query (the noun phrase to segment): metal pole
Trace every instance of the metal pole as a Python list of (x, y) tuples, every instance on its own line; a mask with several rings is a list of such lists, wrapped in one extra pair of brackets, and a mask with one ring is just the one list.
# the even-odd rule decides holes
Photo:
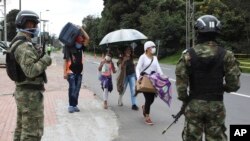
[(6, 14), (6, 0), (4, 0), (4, 40), (7, 45), (7, 22), (6, 19), (7, 21)]
[(195, 23), (195, 2), (192, 0), (192, 15), (191, 13), (192, 17), (192, 47), (194, 47), (195, 43), (195, 31), (194, 27)]
[(186, 0), (186, 48), (187, 50), (190, 46), (190, 40), (189, 36), (190, 32), (189, 25), (189, 8), (190, 0)]
[[(41, 25), (43, 21), (43, 28), (45, 28), (44, 26), (44, 22), (47, 22), (43, 20), (42, 19), (41, 14), (42, 16), (42, 12), (41, 10), (40, 12), (40, 28), (39, 26), (40, 30), (40, 45), (42, 45), (41, 40), (42, 36), (41, 35), (41, 29), (42, 25)], [(44, 12), (51, 11), (47, 9), (48, 10), (43, 11)], [(45, 29), (42, 30), (44, 31)], [(43, 34), (44, 34), (44, 33), (43, 32)]]
[[(186, 49), (190, 48), (190, 47), (194, 46), (195, 41), (195, 37), (194, 24), (195, 23), (194, 18), (195, 8), (194, 1), (192, 0), (186, 0)], [(190, 44), (190, 40), (192, 39), (192, 44)]]
[(21, 0), (19, 0), (19, 9), (21, 12)]
[(157, 49), (157, 58), (158, 56), (160, 43), (160, 40), (157, 40), (157, 46), (158, 44)]
[(40, 28), (39, 31), (40, 29), (39, 33), (40, 31), (39, 35), (40, 33), (39, 43), (41, 46), (41, 23), (42, 25), (41, 14), (42, 12), (40, 10), (40, 26), (39, 24)]

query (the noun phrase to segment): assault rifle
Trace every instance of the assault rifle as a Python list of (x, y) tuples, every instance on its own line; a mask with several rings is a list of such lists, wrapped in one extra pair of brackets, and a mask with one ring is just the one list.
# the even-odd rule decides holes
[(172, 115), (172, 116), (174, 119), (174, 121), (164, 130), (163, 130), (162, 134), (166, 134), (165, 133), (173, 124), (177, 122), (179, 118), (183, 115), (187, 106), (189, 102), (185, 102), (182, 106), (180, 110), (176, 115)]
[(46, 53), (46, 42), (48, 41), (49, 37), (48, 33), (46, 32), (42, 33), (45, 34), (43, 36), (43, 40), (42, 53), (40, 58), (42, 58)]
[[(44, 36), (43, 34), (43, 40), (44, 38), (43, 42), (42, 51), (41, 55), (38, 60), (42, 58), (46, 53), (46, 42), (48, 41), (49, 37), (48, 33), (47, 32)], [(43, 78), (45, 83), (47, 83), (47, 80), (46, 73), (44, 72), (42, 73), (41, 74)]]

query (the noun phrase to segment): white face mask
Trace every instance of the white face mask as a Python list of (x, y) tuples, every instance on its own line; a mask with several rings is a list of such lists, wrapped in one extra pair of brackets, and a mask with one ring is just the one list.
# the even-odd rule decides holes
[(151, 48), (151, 53), (154, 54), (156, 53), (156, 48)]
[(105, 56), (105, 58), (107, 61), (111, 61), (111, 57), (109, 56)]

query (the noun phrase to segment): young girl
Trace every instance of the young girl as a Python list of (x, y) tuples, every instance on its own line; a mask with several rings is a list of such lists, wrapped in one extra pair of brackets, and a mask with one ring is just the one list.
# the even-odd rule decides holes
[(108, 99), (108, 92), (111, 92), (113, 90), (112, 77), (112, 72), (115, 73), (116, 73), (116, 71), (114, 65), (112, 61), (112, 56), (109, 52), (105, 57), (105, 58), (100, 64), (98, 68), (98, 69), (101, 73), (100, 82), (101, 80), (101, 86), (104, 92), (103, 93), (104, 105), (104, 109), (107, 109), (108, 107), (107, 101)]

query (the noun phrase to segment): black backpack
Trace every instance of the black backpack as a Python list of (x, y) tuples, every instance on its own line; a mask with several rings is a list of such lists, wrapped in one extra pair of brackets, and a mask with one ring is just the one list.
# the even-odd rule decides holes
[[(14, 38), (11, 43), (10, 46), (6, 52), (6, 70), (8, 75), (10, 79), (16, 82), (21, 82), (25, 80), (26, 78), (26, 77), (20, 66), (16, 61), (14, 54), (14, 53), (18, 46), (19, 46), (23, 43), (27, 41), (26, 37), (22, 36), (17, 36), (19, 37)], [(15, 42), (18, 42), (14, 45), (16, 46), (12, 46)]]

